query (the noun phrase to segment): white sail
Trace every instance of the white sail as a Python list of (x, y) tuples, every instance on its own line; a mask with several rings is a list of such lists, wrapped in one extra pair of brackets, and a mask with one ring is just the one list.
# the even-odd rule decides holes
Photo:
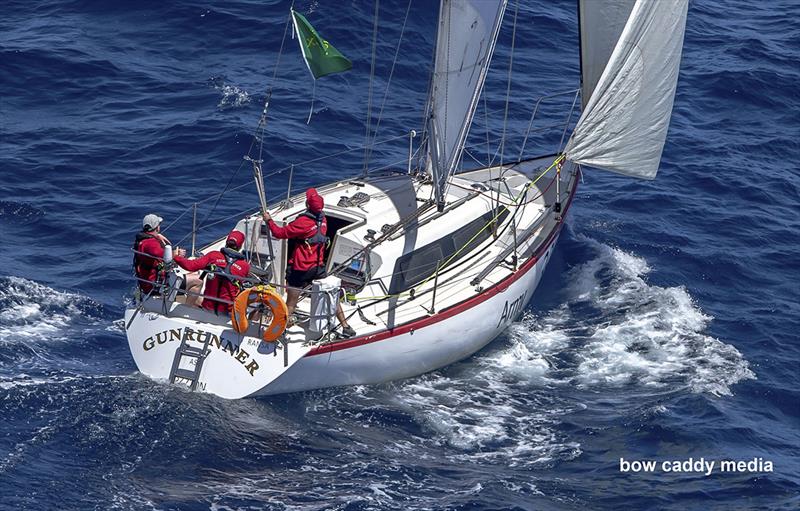
[(569, 159), (575, 162), (645, 179), (653, 179), (657, 172), (670, 120), (679, 70), (688, 4), (688, 0), (637, 0), (613, 52), (584, 109), (565, 151)]
[(429, 156), (428, 169), (432, 173), (437, 203), (441, 207), (448, 177), (454, 172), (459, 161), (463, 147), (484, 82), (506, 6), (508, 0), (441, 0), (432, 88), (429, 100)]
[(606, 66), (634, 6), (636, 0), (579, 0), (578, 12), (580, 41), (580, 56), (582, 88), (581, 92), (582, 104), (584, 108), (591, 96)]

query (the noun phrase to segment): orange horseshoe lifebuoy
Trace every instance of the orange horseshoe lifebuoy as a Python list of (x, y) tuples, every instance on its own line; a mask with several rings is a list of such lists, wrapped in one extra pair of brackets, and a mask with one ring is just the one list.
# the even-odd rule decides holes
[(270, 309), (272, 316), (271, 323), (263, 330), (262, 339), (267, 342), (275, 342), (286, 329), (288, 317), (288, 310), (284, 301), (272, 287), (260, 286), (243, 290), (235, 298), (231, 314), (231, 319), (234, 330), (238, 333), (244, 334), (249, 326), (249, 321), (247, 313), (249, 305), (260, 303), (265, 305)]

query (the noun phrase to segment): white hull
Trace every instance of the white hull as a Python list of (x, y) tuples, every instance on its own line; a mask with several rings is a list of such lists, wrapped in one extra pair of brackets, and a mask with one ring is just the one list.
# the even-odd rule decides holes
[[(139, 370), (148, 377), (164, 381), (168, 379), (175, 352), (188, 328), (191, 337), (186, 341), (190, 346), (201, 347), (206, 337), (210, 335), (210, 350), (199, 379), (199, 391), (212, 393), (229, 399), (294, 392), (343, 385), (372, 384), (412, 377), (441, 368), (468, 357), (481, 349), (503, 332), (524, 310), (539, 282), (549, 260), (558, 237), (556, 233), (540, 257), (529, 268), (522, 268), (506, 282), (486, 290), (464, 304), (455, 306), (436, 315), (395, 328), (396, 334), (389, 332), (313, 348), (298, 344), (290, 344), (288, 350), (290, 368), (275, 378), (284, 368), (284, 350), (279, 347), (277, 355), (256, 337), (238, 335), (230, 329), (210, 323), (213, 314), (174, 303), (172, 312), (180, 315), (170, 317), (155, 311), (140, 313), (131, 324), (128, 337), (130, 348)], [(126, 311), (125, 322), (130, 321), (133, 309)]]
[(387, 338), (350, 347), (330, 346), (328, 350), (322, 349), (310, 352), (275, 381), (256, 393), (262, 395), (285, 393), (336, 386), (378, 383), (417, 376), (446, 366), (469, 357), (487, 345), (504, 331), (523, 312), (540, 280), (548, 262), (558, 236), (556, 234), (552, 243), (538, 261), (511, 284), (487, 299), (440, 321), (418, 328)]

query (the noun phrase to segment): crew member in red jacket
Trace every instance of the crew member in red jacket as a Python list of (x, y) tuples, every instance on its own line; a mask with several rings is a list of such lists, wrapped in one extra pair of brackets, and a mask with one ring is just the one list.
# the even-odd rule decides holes
[[(268, 225), (272, 235), (279, 239), (292, 239), (297, 240), (294, 251), (289, 258), (286, 272), (288, 285), (287, 294), (287, 307), (290, 317), (294, 311), (299, 300), (301, 289), (309, 285), (314, 280), (325, 276), (325, 267), (324, 256), (328, 240), (326, 236), (327, 230), (327, 222), (323, 213), (324, 201), (314, 188), (309, 188), (306, 192), (306, 211), (284, 227), (277, 226), (268, 213), (264, 213), (264, 220)], [(342, 332), (345, 337), (351, 337), (355, 335), (355, 331), (347, 322), (340, 304), (337, 304), (337, 316), (342, 327)]]
[[(241, 288), (239, 279), (232, 279), (220, 274), (209, 274), (206, 280), (206, 286), (204, 292), (205, 297), (202, 302), (202, 308), (218, 314), (229, 314), (232, 306), (229, 302), (233, 302)], [(227, 261), (222, 252), (214, 250), (209, 252), (198, 258), (188, 259), (179, 256), (175, 258), (176, 263), (189, 272), (194, 272), (199, 270), (222, 271), (227, 267)], [(226, 242), (227, 247), (236, 250), (240, 250), (245, 240), (245, 235), (236, 229), (229, 233)], [(229, 273), (234, 276), (247, 277), (250, 270), (249, 263), (244, 259), (233, 261)]]
[[(163, 219), (155, 214), (148, 214), (143, 219), (143, 229), (136, 236), (133, 248), (138, 253), (134, 253), (134, 267), (140, 289), (143, 294), (159, 295), (159, 289), (154, 289), (154, 284), (157, 280), (166, 281), (166, 271), (163, 266), (164, 247), (171, 243), (160, 231), (160, 225)], [(199, 294), (203, 281), (195, 274), (187, 274), (177, 283), (180, 289)], [(175, 252), (176, 259), (183, 255), (184, 251), (178, 248)], [(188, 298), (188, 302), (200, 303), (193, 295)]]

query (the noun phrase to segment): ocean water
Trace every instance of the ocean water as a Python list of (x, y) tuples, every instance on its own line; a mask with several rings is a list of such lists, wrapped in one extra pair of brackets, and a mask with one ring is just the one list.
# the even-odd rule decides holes
[[(800, 509), (800, 266), (797, 255), (800, 209), (800, 35), (797, 2), (692, 1), (675, 108), (659, 175), (654, 182), (635, 181), (588, 168), (547, 273), (522, 319), (478, 355), (431, 374), (379, 386), (326, 389), (294, 395), (231, 402), (154, 383), (136, 373), (120, 319), (131, 294), (130, 245), (143, 215), (154, 210), (165, 216), (173, 242), (191, 230), (191, 205), (198, 201), (203, 243), (229, 230), (235, 214), (257, 206), (249, 169), (241, 165), (269, 87), (273, 87), (263, 152), (265, 173), (295, 165), (294, 190), (360, 173), (363, 164), (374, 3), (297, 1), (295, 5), (354, 65), (352, 72), (319, 79), (312, 108), (312, 80), (289, 38), (274, 72), (290, 4), (282, 1), (176, 2), (8, 1), (0, 18), (0, 499), (0, 509), (305, 509)], [(408, 130), (421, 128), (437, 8), (430, 2), (407, 2), (381, 1), (371, 124), (379, 128), (369, 168), (405, 167)], [(505, 160), (516, 159), (536, 97), (578, 87), (575, 2), (531, 1), (519, 6)], [(469, 143), (474, 159), (498, 161), (514, 8), (512, 2)], [(664, 460), (770, 460), (774, 470), (733, 473), (620, 473), (620, 460)], [(544, 102), (537, 123), (562, 122), (573, 99), (567, 95)], [(525, 156), (553, 153), (561, 133), (536, 132), (525, 145)], [(289, 174), (284, 171), (266, 179), (270, 198), (284, 194)]]

